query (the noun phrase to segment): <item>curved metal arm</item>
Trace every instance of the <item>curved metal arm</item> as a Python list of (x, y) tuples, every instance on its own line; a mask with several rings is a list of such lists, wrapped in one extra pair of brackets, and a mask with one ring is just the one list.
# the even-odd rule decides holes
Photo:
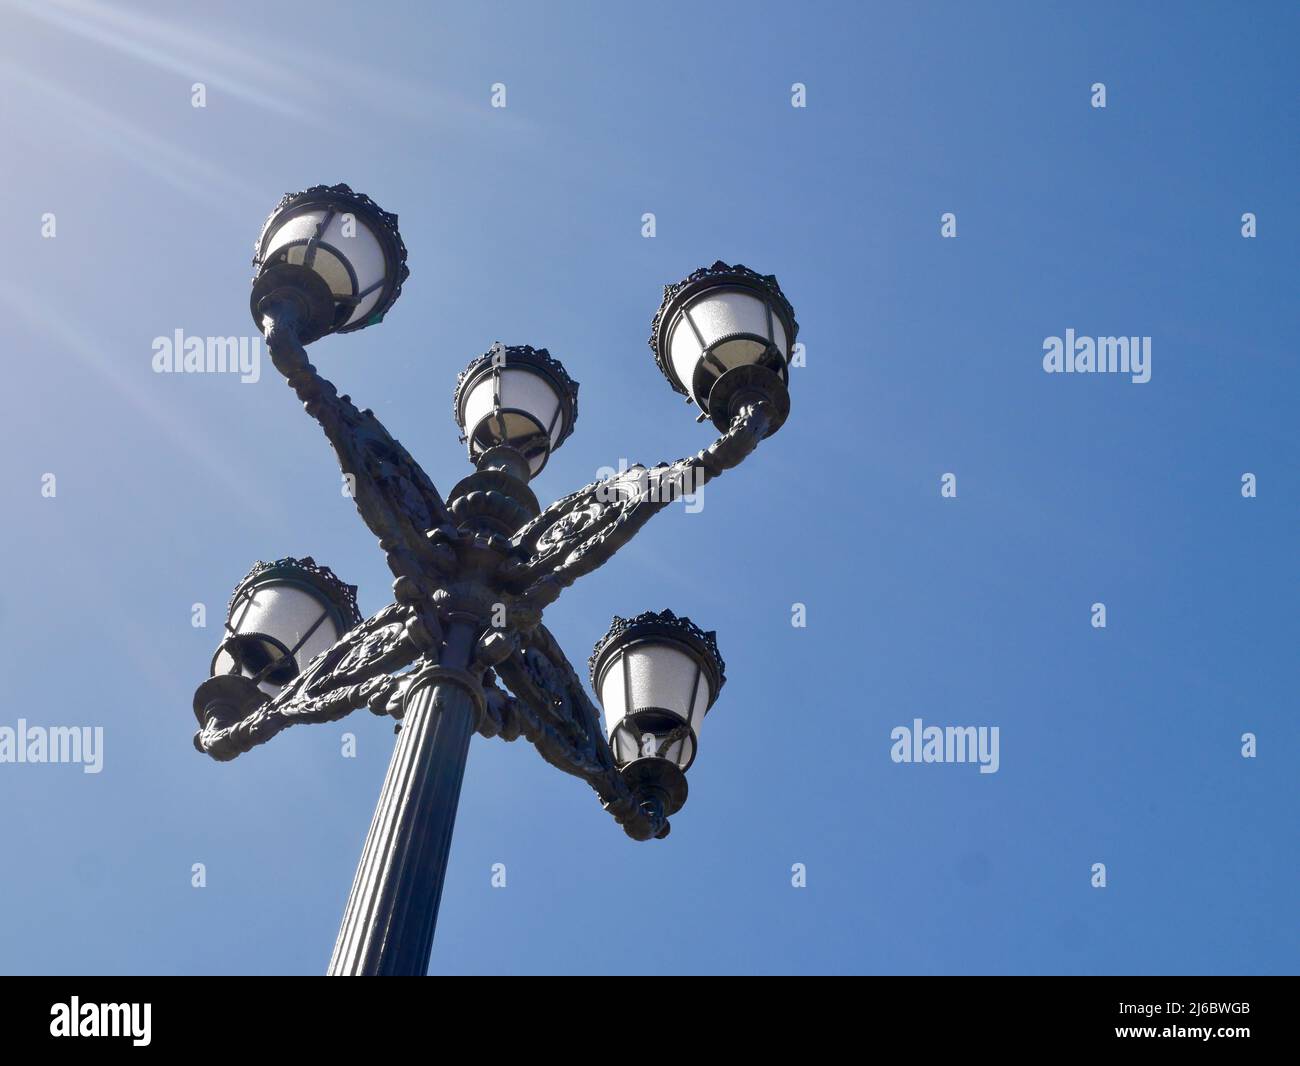
[(448, 571), (454, 562), (450, 548), (429, 543), (427, 533), (441, 527), (453, 538), (456, 531), (448, 508), (427, 474), (369, 409), (361, 411), (311, 364), (298, 334), (299, 309), (292, 300), (269, 297), (262, 306), (264, 335), (275, 367), (283, 375), (332, 444), (343, 473), (352, 479), (353, 496), (358, 512), (379, 541), (398, 584), (399, 598), (415, 601), (421, 591), (428, 591), (430, 580)]
[(393, 671), (404, 669), (419, 658), (420, 651), (406, 634), (412, 612), (406, 607), (393, 603), (340, 638), (333, 646), (313, 659), (306, 669), (278, 693), (243, 718), (233, 722), (211, 717), (195, 735), (195, 748), (220, 761), (227, 761), (267, 741), (293, 724), (334, 721), (368, 704), (376, 714), (392, 714), (399, 705), (408, 675), (391, 676)]
[(629, 836), (639, 840), (667, 836), (670, 825), (659, 810), (645, 810), (619, 770), (601, 728), (599, 712), (588, 697), (578, 675), (550, 632), (542, 625), (521, 637), (523, 646), (497, 665), (496, 670), (515, 695), (515, 699), (498, 692), (498, 702), (489, 697), (490, 715), (493, 702), (503, 703), (498, 724), (490, 728), (513, 740), (507, 729), (527, 738), (549, 764), (589, 783), (606, 809)]
[(765, 400), (742, 408), (725, 434), (694, 457), (647, 469), (639, 465), (620, 475), (587, 486), (554, 503), (513, 537), (516, 564), (502, 573), (521, 593), (515, 607), (520, 616), (543, 609), (577, 578), (603, 565), (645, 525), (648, 520), (690, 487), (699, 487), (743, 461), (766, 435), (773, 413)]

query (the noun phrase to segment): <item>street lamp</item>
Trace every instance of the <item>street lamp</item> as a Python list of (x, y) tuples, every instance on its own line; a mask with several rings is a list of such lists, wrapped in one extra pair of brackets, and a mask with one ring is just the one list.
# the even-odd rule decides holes
[(251, 308), (274, 364), (331, 442), (362, 520), (376, 536), (393, 576), (393, 602), (361, 621), (352, 588), (308, 558), (257, 565), (236, 590), (211, 675), (195, 694), (196, 748), (225, 761), (267, 741), (292, 724), (335, 720), (361, 708), (399, 720), (399, 733), (328, 968), (330, 974), (414, 974), (426, 972), (470, 737), (526, 738), (550, 764), (589, 783), (624, 833), (636, 840), (664, 838), (686, 798), (685, 772), (694, 760), (702, 721), (723, 686), (724, 670), (713, 634), (668, 611), (615, 619), (588, 664), (610, 732), (569, 660), (542, 621), (543, 611), (574, 581), (604, 564), (676, 495), (645, 491), (650, 484), (705, 483), (742, 462), (789, 413), (788, 368), (797, 328), (790, 305), (774, 278), (719, 262), (668, 288), (651, 332), (655, 358), (674, 389), (687, 394), (722, 431), (712, 445), (675, 463), (633, 468), (564, 496), (543, 510), (528, 484), (575, 428), (578, 386), (546, 349), (496, 344), (459, 374), (452, 405), (475, 469), (444, 499), (422, 468), (369, 410), (360, 410), (315, 370), (304, 346), (330, 332), (352, 332), (378, 322), (394, 303), (408, 272), (396, 218), (342, 184), (285, 196), (257, 241)]
[(789, 412), (788, 367), (798, 328), (793, 309), (773, 275), (762, 275), (742, 265), (731, 266), (721, 261), (697, 270), (681, 282), (666, 286), (662, 303), (654, 319), (649, 343), (658, 365), (672, 387), (701, 409), (701, 419), (708, 416), (719, 430), (725, 431), (742, 405), (754, 398), (769, 400), (774, 415), (769, 434), (778, 429)]
[(667, 611), (647, 612), (630, 619), (615, 616), (608, 632), (596, 645), (589, 661), (590, 679), (604, 710), (609, 743), (615, 759), (625, 775), (635, 780), (652, 801), (661, 803), (664, 816), (675, 814), (685, 803), (687, 792), (685, 773), (695, 760), (700, 727), (725, 681), (725, 668), (712, 631), (705, 632), (688, 619)]
[(260, 324), (259, 304), (276, 290), (294, 291), (303, 302), (300, 338), (305, 344), (331, 332), (348, 333), (380, 322), (395, 301), (408, 274), (406, 250), (397, 227), (397, 216), (383, 211), (370, 198), (343, 185), (317, 186), (296, 194), (287, 194), (271, 213), (256, 244), (254, 263), (257, 270), (250, 301), (254, 317)]
[(363, 621), (357, 608), (355, 587), (345, 584), (327, 567), (319, 566), (310, 556), (300, 560), (288, 556), (272, 563), (258, 562), (235, 588), (228, 606), (223, 638), (212, 659), (209, 679), (197, 691), (193, 708), (202, 728), (210, 717), (244, 716), (296, 678), (316, 655), (327, 651), (349, 629)]
[(310, 660), (333, 645), (346, 630), (363, 621), (357, 608), (355, 587), (344, 584), (329, 568), (318, 566), (309, 556), (303, 559), (285, 558), (273, 563), (258, 562), (234, 590), (228, 610), (225, 638), (213, 659), (211, 674), (239, 673), (257, 682), (262, 691), (272, 696), (301, 672)]
[(576, 422), (578, 384), (571, 379), (560, 362), (550, 356), (549, 351), (528, 346), (507, 346), (498, 342), (486, 353), (470, 363), (459, 375), (453, 399), (455, 418), (468, 445), (471, 460), (482, 467), (482, 458), (495, 448), (510, 448), (524, 459), (527, 470), (519, 474), (525, 481), (541, 472), (551, 454), (572, 432)]

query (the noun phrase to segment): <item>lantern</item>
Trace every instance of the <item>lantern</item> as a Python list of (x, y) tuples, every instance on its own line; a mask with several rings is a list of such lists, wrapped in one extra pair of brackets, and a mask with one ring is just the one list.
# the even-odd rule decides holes
[(266, 296), (292, 294), (300, 303), (299, 337), (304, 344), (332, 332), (351, 332), (379, 322), (394, 303), (408, 274), (406, 250), (397, 227), (397, 216), (382, 210), (368, 197), (342, 185), (317, 186), (300, 193), (286, 195), (269, 217), (255, 246), (254, 265), (257, 269), (250, 303), (254, 318), (261, 325), (261, 304)]
[(299, 675), (315, 656), (323, 652), (362, 620), (356, 604), (356, 588), (343, 583), (332, 571), (307, 557), (257, 563), (234, 591), (228, 608), (224, 637), (211, 662), (211, 676), (196, 693), (194, 710), (202, 727), (213, 712), (240, 719)]
[(525, 460), (529, 477), (539, 474), (551, 454), (572, 432), (576, 422), (578, 384), (571, 379), (562, 365), (545, 350), (525, 346), (507, 346), (498, 342), (461, 372), (453, 398), (455, 418), (468, 445), (471, 459), (476, 461), (493, 448), (510, 448)]
[(780, 427), (789, 412), (788, 367), (798, 328), (793, 309), (774, 276), (760, 274), (741, 265), (732, 266), (720, 261), (693, 273), (682, 282), (665, 287), (663, 300), (653, 322), (650, 344), (658, 366), (676, 392), (684, 394), (723, 432), (743, 404), (760, 398), (772, 402), (770, 433)]
[(666, 804), (665, 814), (672, 814), (685, 800), (685, 772), (695, 760), (700, 729), (725, 680), (725, 669), (713, 632), (705, 632), (687, 618), (666, 611), (645, 613), (630, 619), (615, 617), (608, 632), (596, 645), (589, 663), (591, 680), (603, 708), (610, 746), (616, 761), (630, 780), (654, 783), (666, 791), (673, 802)]

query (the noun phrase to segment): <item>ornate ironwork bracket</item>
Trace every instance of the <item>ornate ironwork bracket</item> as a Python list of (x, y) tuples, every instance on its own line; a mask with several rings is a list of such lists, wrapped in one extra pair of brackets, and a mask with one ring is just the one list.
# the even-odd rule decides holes
[[(352, 477), (357, 511), (378, 539), (394, 577), (394, 602), (349, 632), (277, 694), (237, 721), (213, 714), (195, 737), (195, 747), (219, 760), (232, 759), (296, 723), (334, 721), (362, 707), (401, 719), (407, 685), (420, 667), (438, 665), (448, 618), (473, 616), (480, 632), (471, 672), (481, 678), (486, 701), (478, 732), (508, 740), (526, 737), (550, 764), (589, 783), (613, 818), (636, 840), (667, 836), (670, 826), (662, 814), (642, 805), (618, 767), (600, 725), (600, 716), (571, 663), (541, 621), (542, 612), (567, 586), (612, 558), (656, 512), (743, 461), (768, 432), (773, 414), (765, 401), (743, 407), (725, 433), (697, 456), (648, 468), (639, 466), (565, 496), (507, 538), (475, 524), (475, 515), (513, 513), (507, 501), (493, 504), (491, 490), (476, 507), (448, 506), (420, 466), (369, 410), (360, 410), (314, 369), (298, 336), (299, 308), (272, 295), (260, 307), (272, 361), (330, 440), (343, 471)], [(507, 627), (493, 629), (486, 608), (498, 602), (507, 606)]]

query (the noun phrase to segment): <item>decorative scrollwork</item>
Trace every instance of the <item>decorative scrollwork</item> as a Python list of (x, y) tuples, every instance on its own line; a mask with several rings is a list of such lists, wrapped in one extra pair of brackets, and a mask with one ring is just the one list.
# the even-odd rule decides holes
[(599, 712), (588, 697), (577, 674), (550, 632), (542, 625), (523, 637), (522, 647), (498, 665), (497, 672), (518, 698), (502, 709), (501, 722), (509, 722), (532, 743), (546, 761), (557, 768), (587, 781), (598, 794), (602, 804), (631, 837), (644, 840), (667, 833), (667, 820), (645, 812), (617, 767), (600, 725)]
[(505, 573), (521, 590), (520, 607), (542, 609), (579, 577), (602, 566), (654, 516), (686, 491), (692, 491), (745, 459), (763, 438), (770, 421), (770, 404), (762, 402), (743, 407), (727, 430), (711, 446), (693, 457), (648, 468), (638, 465), (612, 477), (592, 483), (554, 503), (513, 537), (516, 566)]
[[(443, 635), (437, 607), (464, 578), (459, 568), (459, 551), (483, 531), (460, 532), (458, 526), (482, 514), (454, 516), (422, 468), (369, 410), (360, 410), (312, 367), (297, 332), (294, 306), (272, 301), (262, 310), (272, 361), (331, 441), (343, 472), (351, 477), (356, 509), (378, 539), (393, 575), (396, 602), (350, 631), (273, 698), (236, 721), (224, 721), (214, 712), (194, 740), (199, 748), (218, 759), (230, 759), (296, 723), (334, 720), (362, 707), (401, 718), (404, 692), (413, 674), (399, 672), (417, 662), (437, 663)], [(620, 771), (602, 731), (598, 713), (573, 668), (541, 620), (542, 610), (576, 579), (605, 563), (657, 512), (747, 458), (772, 425), (772, 404), (759, 400), (741, 408), (724, 434), (696, 456), (650, 467), (639, 466), (565, 496), (509, 537), (497, 534), (503, 556), (486, 591), (508, 598), (510, 630), (498, 632), (495, 654), (479, 660), (485, 696), (479, 731), (511, 740), (524, 735), (551, 764), (590, 783), (607, 811), (637, 840), (665, 835), (667, 818), (636, 794)], [(513, 514), (496, 516), (503, 530), (515, 525)], [(513, 695), (495, 686), (494, 675), (504, 681)], [(461, 602), (476, 602), (473, 596), (460, 589)], [(496, 550), (490, 537), (479, 548)], [(462, 509), (476, 504), (467, 496)]]

